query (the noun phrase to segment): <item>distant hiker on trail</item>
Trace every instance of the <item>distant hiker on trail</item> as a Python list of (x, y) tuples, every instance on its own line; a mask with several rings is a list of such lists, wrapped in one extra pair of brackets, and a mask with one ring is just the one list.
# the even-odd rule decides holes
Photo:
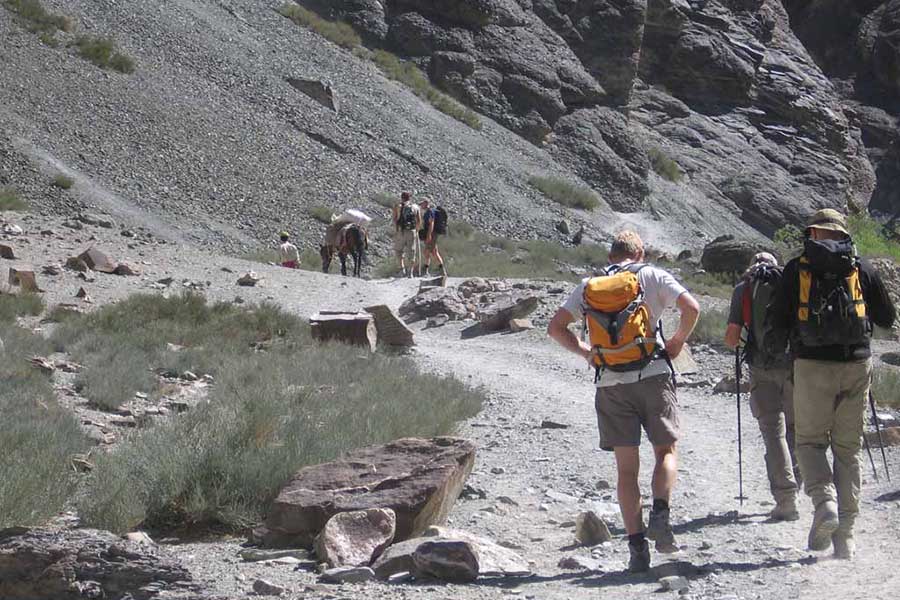
[(430, 275), (430, 260), (434, 257), (443, 276), (447, 275), (443, 259), (438, 248), (438, 236), (447, 233), (447, 212), (441, 207), (430, 207), (429, 199), (423, 199), (419, 204), (421, 210), (423, 225), (419, 232), (419, 239), (424, 242), (424, 276)]
[[(572, 293), (556, 313), (548, 328), (549, 335), (566, 349), (581, 356), (596, 369), (596, 390), (595, 400), (601, 448), (614, 451), (618, 474), (618, 501), (628, 536), (630, 553), (629, 571), (636, 573), (650, 570), (650, 553), (647, 538), (655, 540), (657, 551), (667, 553), (677, 551), (670, 521), (669, 501), (677, 476), (676, 441), (680, 438), (678, 407), (671, 363), (681, 352), (699, 317), (699, 305), (692, 295), (666, 271), (642, 263), (645, 247), (636, 232), (626, 231), (617, 235), (609, 253), (610, 266), (601, 275), (586, 279)], [(640, 465), (639, 450), (642, 426), (653, 446), (656, 460), (652, 480), (653, 505), (645, 531), (638, 478)], [(681, 313), (679, 327), (667, 342), (662, 339), (661, 318), (665, 310), (674, 304)], [(590, 343), (582, 342), (567, 326), (584, 318)]]
[(750, 365), (750, 405), (752, 414), (757, 420), (765, 448), (765, 463), (771, 491), (776, 504), (769, 516), (775, 521), (794, 521), (800, 519), (797, 507), (798, 484), (795, 476), (793, 392), (790, 358), (784, 351), (774, 356), (767, 353), (763, 345), (766, 314), (781, 277), (781, 270), (773, 254), (764, 252), (755, 255), (749, 267), (733, 292), (725, 337), (725, 344), (738, 352), (745, 330), (747, 334), (742, 359)]
[[(403, 192), (399, 203), (394, 206), (392, 213), (392, 220), (395, 229), (394, 244), (395, 254), (399, 261), (402, 275), (411, 277), (419, 259), (419, 241), (416, 233), (422, 228), (421, 212), (418, 205), (412, 202), (410, 192)], [(409, 270), (407, 270), (407, 255), (409, 259)]]
[(282, 266), (288, 268), (295, 269), (299, 268), (300, 259), (297, 247), (289, 241), (289, 233), (282, 231), (279, 236), (282, 243), (279, 248), (280, 260)]
[[(830, 208), (815, 212), (808, 224), (803, 254), (786, 265), (771, 308), (764, 343), (770, 354), (783, 352), (789, 340), (793, 359), (796, 453), (806, 492), (812, 500), (815, 511), (808, 538), (809, 550), (825, 551), (833, 544), (835, 558), (851, 559), (855, 552), (853, 529), (859, 511), (861, 439), (872, 370), (870, 344), (872, 324), (888, 328), (894, 323), (896, 313), (881, 278), (869, 262), (857, 257), (843, 214)], [(834, 472), (826, 454), (830, 446), (834, 461)]]

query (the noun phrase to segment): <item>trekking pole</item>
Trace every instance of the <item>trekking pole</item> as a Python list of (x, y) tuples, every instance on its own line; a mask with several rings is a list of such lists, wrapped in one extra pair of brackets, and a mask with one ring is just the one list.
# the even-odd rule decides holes
[(877, 471), (875, 463), (868, 439), (864, 431), (863, 434), (863, 443), (868, 456), (875, 480), (877, 482), (879, 481), (879, 477)]
[(736, 378), (735, 385), (737, 404), (737, 419), (738, 441), (738, 456), (739, 486), (739, 494), (738, 498), (742, 507), (745, 498), (743, 491), (742, 464), (742, 431), (741, 408), (741, 366), (740, 345), (735, 350), (735, 370)]
[(868, 397), (870, 406), (872, 413), (872, 419), (875, 426), (880, 445), (883, 462), (888, 482), (891, 481), (886, 454), (883, 436), (876, 412), (876, 407), (873, 394), (869, 389)]

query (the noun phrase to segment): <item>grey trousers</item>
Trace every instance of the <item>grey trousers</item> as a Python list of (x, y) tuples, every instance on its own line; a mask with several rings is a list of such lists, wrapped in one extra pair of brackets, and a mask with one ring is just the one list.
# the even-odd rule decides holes
[(790, 369), (764, 369), (751, 367), (750, 372), (751, 382), (750, 403), (752, 414), (757, 420), (766, 451), (765, 461), (771, 492), (777, 503), (794, 499), (799, 490), (794, 474), (794, 455), (791, 437), (794, 429), (793, 392)]

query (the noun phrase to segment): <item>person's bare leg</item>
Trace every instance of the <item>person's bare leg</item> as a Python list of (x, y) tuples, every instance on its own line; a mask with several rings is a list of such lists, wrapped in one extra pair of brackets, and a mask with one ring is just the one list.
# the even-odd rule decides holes
[(645, 531), (642, 517), (641, 496), (638, 481), (640, 467), (639, 448), (635, 447), (614, 447), (618, 475), (617, 492), (620, 509), (626, 530), (629, 535)]
[(654, 500), (659, 499), (664, 500), (668, 503), (677, 480), (677, 453), (674, 444), (665, 446), (654, 446), (654, 450), (656, 461), (652, 481), (652, 490)]

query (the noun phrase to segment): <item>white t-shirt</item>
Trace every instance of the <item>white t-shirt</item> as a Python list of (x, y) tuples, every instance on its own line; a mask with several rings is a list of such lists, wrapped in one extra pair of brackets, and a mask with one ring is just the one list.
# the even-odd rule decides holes
[(292, 261), (299, 262), (299, 253), (296, 246), (289, 242), (285, 242), (279, 247), (281, 262), (283, 263)]
[[(652, 320), (659, 321), (666, 309), (672, 307), (680, 296), (688, 291), (670, 273), (654, 266), (647, 265), (638, 272), (639, 283), (644, 293), (644, 298)], [(662, 357), (651, 362), (639, 371), (619, 372), (604, 370), (597, 385), (603, 387), (637, 382), (642, 379), (670, 372), (667, 362)], [(583, 295), (588, 278), (585, 278), (573, 291), (564, 302), (561, 307), (570, 313), (576, 321), (583, 318), (585, 307)], [(663, 345), (660, 337), (660, 345)]]

